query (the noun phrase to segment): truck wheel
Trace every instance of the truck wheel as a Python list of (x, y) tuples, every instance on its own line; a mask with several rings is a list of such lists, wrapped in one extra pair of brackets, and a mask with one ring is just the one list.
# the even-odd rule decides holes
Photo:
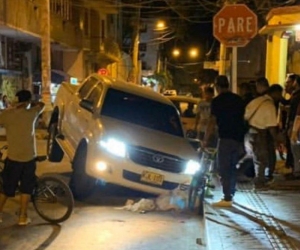
[(58, 133), (57, 127), (57, 123), (52, 123), (50, 126), (49, 130), (49, 134), (47, 142), (47, 152), (48, 160), (51, 162), (60, 162), (62, 159), (64, 155), (64, 153), (62, 149), (60, 147), (55, 138)]
[(74, 198), (78, 200), (83, 200), (92, 194), (96, 186), (96, 179), (95, 179), (91, 177), (86, 174), (85, 170), (87, 151), (85, 148), (79, 147), (75, 155), (72, 165), (73, 170), (70, 181), (69, 185), (73, 193)]

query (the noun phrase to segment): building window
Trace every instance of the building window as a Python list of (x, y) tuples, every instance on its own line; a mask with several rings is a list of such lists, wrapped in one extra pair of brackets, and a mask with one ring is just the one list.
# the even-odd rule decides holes
[(71, 0), (50, 0), (50, 10), (51, 12), (56, 14), (63, 18), (65, 20), (70, 20), (72, 19), (71, 6)]

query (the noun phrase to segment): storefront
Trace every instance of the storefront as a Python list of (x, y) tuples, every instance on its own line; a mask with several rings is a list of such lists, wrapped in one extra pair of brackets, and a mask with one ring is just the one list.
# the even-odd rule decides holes
[(29, 50), (31, 50), (32, 46), (30, 43), (26, 43), (14, 38), (0, 35), (0, 92), (3, 96), (7, 96), (9, 102), (14, 102), (16, 92), (21, 89), (29, 89), (30, 68), (31, 68), (30, 54)]
[(262, 35), (267, 35), (266, 71), (266, 76), (270, 83), (275, 83), (284, 84), (287, 73), (295, 73), (300, 74), (300, 6), (290, 6), (288, 7), (281, 7), (272, 9), (267, 16), (267, 24), (258, 32)]

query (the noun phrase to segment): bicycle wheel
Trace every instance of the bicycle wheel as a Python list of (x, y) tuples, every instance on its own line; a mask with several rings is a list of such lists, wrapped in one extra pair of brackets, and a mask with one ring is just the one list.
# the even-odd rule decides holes
[(194, 211), (197, 201), (199, 193), (199, 188), (201, 185), (201, 178), (199, 174), (200, 173), (197, 173), (194, 175), (189, 188), (188, 202), (188, 206), (191, 211)]
[(192, 187), (190, 187), (189, 191), (188, 202), (188, 206), (191, 211), (194, 211), (196, 204), (196, 203), (198, 196), (198, 190), (199, 192), (198, 188)]
[(56, 177), (50, 176), (46, 176), (38, 179), (36, 187), (32, 196), (33, 205), (36, 211), (42, 218), (48, 222), (53, 223), (61, 223), (69, 218), (73, 210), (74, 205), (74, 201), (72, 193), (70, 189), (66, 183)]
[(198, 211), (198, 215), (202, 217), (204, 216), (204, 203), (205, 191), (205, 187), (204, 185), (201, 189), (201, 193), (199, 195), (199, 202)]
[(195, 211), (196, 208), (197, 210), (197, 214), (201, 216), (202, 218), (204, 215), (204, 202), (206, 183), (206, 178), (202, 178), (198, 180), (196, 185), (192, 186), (191, 184), (189, 191), (188, 204), (189, 208), (191, 211)]

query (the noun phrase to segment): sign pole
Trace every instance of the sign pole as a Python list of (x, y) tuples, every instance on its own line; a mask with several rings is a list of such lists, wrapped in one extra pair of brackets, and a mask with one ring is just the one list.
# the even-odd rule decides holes
[(232, 49), (232, 58), (231, 71), (232, 77), (231, 75), (232, 92), (237, 93), (237, 46), (233, 46)]

